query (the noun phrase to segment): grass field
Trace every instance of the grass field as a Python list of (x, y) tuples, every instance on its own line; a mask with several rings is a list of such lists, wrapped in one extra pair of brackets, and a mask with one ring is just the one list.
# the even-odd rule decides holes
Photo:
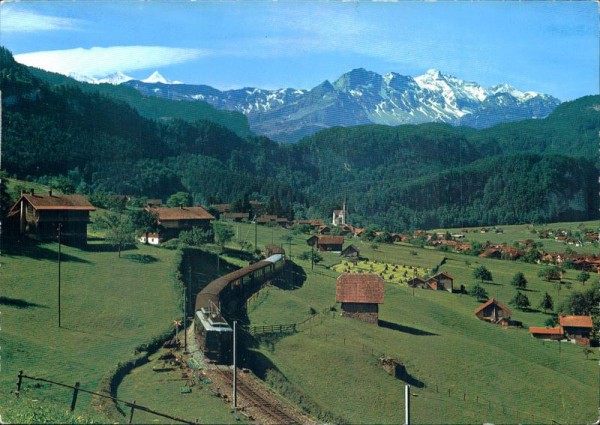
[[(403, 382), (386, 374), (378, 364), (377, 356), (383, 354), (396, 358), (405, 365), (415, 394), (412, 405), (413, 422), (418, 423), (469, 423), (486, 421), (504, 423), (582, 423), (594, 421), (597, 416), (598, 372), (596, 351), (587, 360), (582, 348), (568, 343), (544, 342), (531, 338), (526, 329), (505, 329), (477, 320), (473, 313), (479, 304), (470, 296), (416, 289), (394, 283), (385, 285), (385, 301), (380, 310), (380, 318), (386, 325), (377, 327), (339, 316), (339, 312), (322, 314), (298, 333), (259, 347), (260, 351), (297, 387), (327, 410), (354, 423), (397, 423), (403, 421)], [(380, 244), (377, 249), (353, 240), (363, 256), (379, 262), (433, 268), (446, 258), (439, 270), (451, 272), (456, 278), (455, 284), (469, 286), (475, 281), (472, 275), (475, 266), (484, 265), (492, 272), (493, 281), (483, 285), (490, 294), (506, 304), (516, 291), (508, 282), (517, 271), (522, 271), (529, 282), (527, 294), (534, 309), (546, 290), (555, 300), (583, 287), (575, 278), (576, 272), (568, 270), (564, 280), (572, 282), (572, 290), (563, 286), (559, 295), (556, 286), (537, 277), (538, 265), (480, 258), (406, 246)], [(335, 280), (339, 274), (332, 267), (340, 262), (339, 254), (323, 253), (324, 261), (311, 270), (310, 262), (293, 259), (303, 269), (306, 276), (302, 286), (296, 289), (267, 288), (248, 307), (252, 324), (293, 323), (309, 317), (311, 309), (321, 312), (335, 305)], [(539, 311), (523, 312), (513, 308), (513, 319), (522, 321), (525, 326), (542, 325), (548, 316)], [(286, 230), (259, 228), (259, 245), (285, 238)], [(292, 241), (292, 248), (299, 252), (309, 249), (304, 244), (307, 236), (297, 234)]]
[[(167, 412), (180, 418), (201, 423), (224, 424), (235, 422), (246, 423), (244, 416), (232, 413), (230, 403), (225, 402), (223, 398), (213, 396), (214, 385), (201, 383), (192, 387), (192, 393), (182, 394), (181, 389), (185, 384), (185, 380), (182, 380), (180, 370), (158, 373), (153, 371), (152, 367), (163, 363), (156, 359), (168, 350), (162, 349), (152, 356), (149, 363), (133, 370), (124, 380), (119, 389), (118, 396), (126, 400), (137, 400), (141, 405), (142, 401), (158, 410)], [(135, 411), (133, 423), (172, 423), (171, 420), (141, 411)]]
[[(540, 225), (517, 225), (497, 226), (504, 233), (496, 233), (492, 230), (482, 234), (479, 228), (436, 229), (435, 232), (445, 233), (447, 230), (452, 234), (461, 233), (465, 235), (464, 242), (475, 242), (484, 243), (488, 241), (494, 243), (507, 243), (510, 245), (515, 241), (523, 241), (528, 239), (532, 239), (543, 244), (543, 250), (552, 253), (559, 253), (564, 252), (568, 247), (577, 253), (590, 254), (598, 254), (599, 248), (588, 241), (583, 246), (578, 247), (561, 242), (548, 238), (541, 239), (537, 232), (544, 230), (553, 230), (555, 235), (559, 229), (570, 230), (573, 232), (585, 229), (590, 229), (598, 232), (600, 228), (600, 220), (594, 221), (559, 223), (555, 223)], [(466, 233), (461, 230), (469, 230)]]
[[(57, 300), (57, 244), (51, 243), (38, 245), (28, 242), (23, 245), (13, 244), (4, 247), (0, 261), (2, 288), (0, 303), (1, 323), (0, 339), (2, 348), (0, 383), (3, 396), (15, 390), (16, 377), (21, 368), (27, 375), (43, 377), (73, 385), (78, 380), (85, 389), (97, 390), (102, 377), (119, 362), (131, 359), (135, 347), (162, 333), (172, 325), (172, 320), (180, 316), (178, 305), (179, 296), (170, 276), (175, 252), (141, 245), (134, 250), (124, 252), (120, 260), (116, 253), (99, 243), (91, 243), (88, 250), (62, 246), (61, 283), (62, 327), (58, 329)], [(54, 400), (68, 408), (71, 390), (54, 388), (44, 385), (36, 389), (33, 382), (26, 380), (22, 393), (29, 398)], [(83, 412), (90, 411), (89, 396), (81, 394), (78, 401), (77, 410)], [(131, 254), (151, 255), (156, 261), (147, 264), (137, 262)]]

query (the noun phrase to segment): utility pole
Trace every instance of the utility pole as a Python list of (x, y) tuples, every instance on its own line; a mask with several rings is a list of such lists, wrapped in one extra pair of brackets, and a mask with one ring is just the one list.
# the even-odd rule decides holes
[(62, 227), (62, 223), (59, 223), (58, 226), (58, 327), (61, 328), (61, 239)]
[(183, 316), (184, 332), (184, 354), (187, 353), (187, 308), (188, 310), (187, 301), (187, 297), (188, 287), (190, 283), (192, 276), (192, 272), (191, 263), (188, 267), (188, 281), (186, 284), (184, 281), (183, 293), (184, 291), (184, 307), (183, 311), (184, 317)]
[(410, 385), (406, 384), (405, 387), (405, 425), (410, 425)]
[(256, 215), (254, 220), (255, 238), (255, 252), (259, 251), (258, 250), (257, 239), (257, 226)]
[(237, 408), (237, 329), (236, 331), (237, 325), (237, 321), (233, 321), (233, 409)]

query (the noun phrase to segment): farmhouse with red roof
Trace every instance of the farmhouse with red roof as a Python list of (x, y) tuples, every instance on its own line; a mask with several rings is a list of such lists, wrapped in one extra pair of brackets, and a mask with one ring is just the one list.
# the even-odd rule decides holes
[(148, 208), (148, 211), (156, 215), (161, 230), (160, 235), (165, 239), (177, 237), (182, 230), (189, 230), (193, 227), (198, 227), (208, 231), (211, 221), (216, 218), (200, 206), (190, 207), (185, 207), (181, 206), (177, 208), (160, 207), (158, 208)]
[(550, 328), (544, 327), (529, 327), (529, 331), (532, 337), (539, 339), (560, 340), (564, 338), (563, 328), (559, 327)]
[(90, 211), (94, 211), (95, 207), (83, 195), (72, 195), (54, 194), (51, 189), (48, 194), (35, 194), (34, 189), (28, 193), (22, 193), (20, 198), (11, 208), (8, 213), (8, 217), (21, 235), (26, 235), (41, 241), (57, 241), (58, 227), (61, 226), (61, 242), (76, 245), (85, 245), (87, 241), (87, 225), (90, 221), (89, 216)]
[(591, 316), (561, 315), (559, 317), (559, 325), (563, 328), (565, 336), (569, 339), (574, 341), (582, 345), (589, 345), (589, 340), (593, 325)]
[(365, 321), (369, 323), (378, 324), (378, 306), (384, 302), (384, 280), (379, 276), (375, 274), (351, 274), (347, 273), (339, 276), (336, 283), (336, 302), (341, 302), (342, 316), (350, 317)]

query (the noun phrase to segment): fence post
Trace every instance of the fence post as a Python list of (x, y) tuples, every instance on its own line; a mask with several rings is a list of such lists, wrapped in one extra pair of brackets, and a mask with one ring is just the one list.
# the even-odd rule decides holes
[(448, 389), (448, 397), (452, 396), (451, 395), (451, 389)]
[(80, 382), (76, 382), (75, 384), (75, 388), (74, 388), (72, 400), (70, 409), (72, 413), (75, 409), (79, 389), (80, 385)]
[(18, 376), (17, 388), (17, 392), (20, 392), (22, 383), (23, 374), (23, 370), (20, 370)]
[(130, 416), (129, 418), (129, 422), (127, 423), (131, 424), (132, 422), (132, 420), (135, 408), (135, 400), (134, 400), (131, 406)]

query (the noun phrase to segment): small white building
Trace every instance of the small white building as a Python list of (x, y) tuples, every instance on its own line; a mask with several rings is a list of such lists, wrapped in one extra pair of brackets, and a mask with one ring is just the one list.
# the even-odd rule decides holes
[(143, 233), (140, 237), (139, 239), (141, 243), (147, 243), (153, 245), (159, 245), (162, 241), (162, 239), (158, 233)]
[(335, 210), (333, 211), (332, 224), (334, 226), (343, 226), (347, 224), (347, 219), (346, 204), (344, 200), (343, 208), (340, 210)]

